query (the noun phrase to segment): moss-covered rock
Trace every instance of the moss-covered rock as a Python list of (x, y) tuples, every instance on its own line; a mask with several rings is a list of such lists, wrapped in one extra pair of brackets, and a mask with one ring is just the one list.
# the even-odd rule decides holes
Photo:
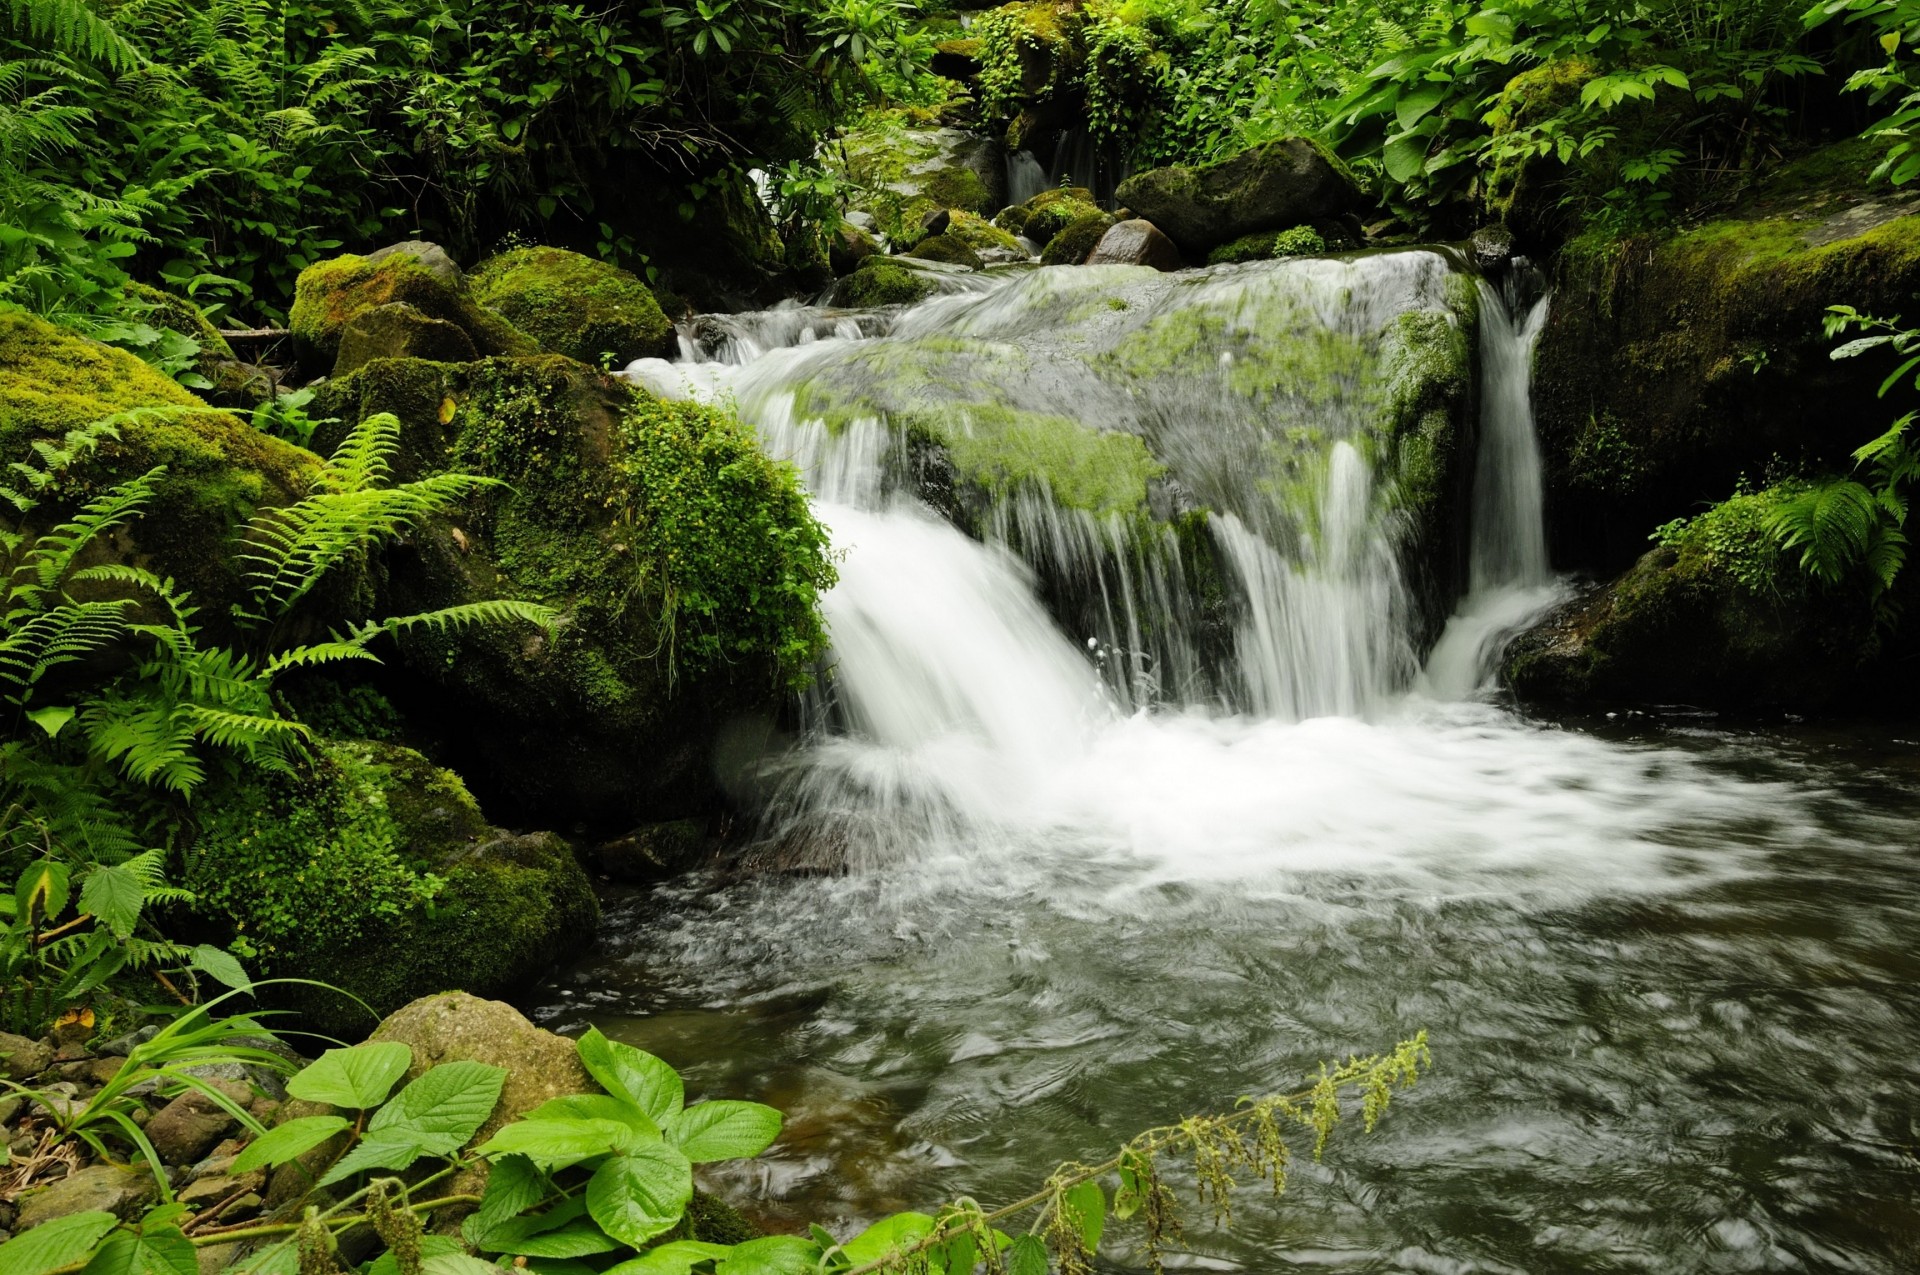
[(828, 246), (829, 264), (836, 279), (850, 274), (868, 259), (881, 254), (882, 250), (876, 237), (863, 228), (850, 222), (843, 222), (830, 237)]
[(135, 357), (22, 313), (0, 314), (0, 460), (25, 459), (35, 440), (56, 440), (69, 431), (118, 414), (137, 412), (119, 422), (119, 442), (109, 443), (73, 471), (73, 478), (43, 512), (60, 516), (110, 486), (162, 465), (166, 468), (143, 517), (111, 542), (176, 580), (192, 593), (205, 622), (217, 627), (239, 595), (228, 553), (233, 531), (259, 507), (286, 504), (303, 493), (318, 467), (317, 457), (257, 431), (233, 414), (215, 409)]
[(1031, 215), (1031, 210), (1024, 205), (1015, 205), (1000, 210), (993, 218), (994, 225), (1014, 235), (1024, 235), (1026, 225)]
[[(1528, 243), (1543, 248), (1557, 246), (1564, 237), (1569, 215), (1563, 204), (1561, 185), (1567, 175), (1567, 166), (1551, 150), (1541, 153), (1529, 146), (1519, 153), (1496, 149), (1497, 159), (1486, 177), (1483, 197), (1489, 213)], [(1576, 56), (1533, 67), (1513, 77), (1503, 89), (1489, 119), (1496, 140), (1520, 132), (1577, 104), (1586, 85), (1601, 72), (1597, 62)]]
[(959, 210), (953, 210), (945, 235), (959, 241), (987, 262), (1025, 260), (1028, 255), (1013, 234), (982, 217)]
[(684, 874), (709, 855), (714, 843), (703, 820), (684, 819), (644, 825), (616, 838), (595, 844), (585, 850), (583, 856), (592, 870), (612, 880), (625, 883), (641, 883)]
[(1215, 248), (1207, 256), (1208, 264), (1233, 264), (1323, 253), (1329, 248), (1326, 239), (1311, 226), (1297, 226), (1277, 233), (1264, 231), (1244, 236)]
[(921, 242), (905, 255), (918, 259), (965, 267), (971, 270), (984, 269), (984, 262), (981, 257), (961, 236), (948, 232), (942, 232)]
[(865, 261), (855, 270), (836, 284), (830, 298), (834, 305), (846, 308), (870, 308), (882, 306), (914, 304), (935, 292), (936, 284), (923, 273), (882, 257), (874, 257)]
[(1083, 265), (1107, 231), (1117, 223), (1110, 214), (1097, 211), (1071, 221), (1051, 238), (1043, 249), (1040, 258), (1042, 265)]
[(1217, 163), (1193, 168), (1181, 166), (1148, 170), (1121, 183), (1116, 198), (1136, 215), (1154, 222), (1188, 254), (1204, 258), (1214, 247), (1258, 231), (1278, 231), (1286, 227), (1336, 218), (1361, 206), (1364, 197), (1343, 164), (1321, 145), (1301, 137), (1269, 142)]
[(322, 372), (332, 367), (346, 323), (364, 311), (395, 302), (407, 303), (424, 316), (449, 322), (465, 331), (480, 354), (537, 354), (538, 343), (474, 300), (463, 286), (450, 286), (442, 277), (410, 255), (397, 253), (377, 260), (349, 255), (314, 264), (299, 274), (290, 320), (296, 355), (303, 365)]
[(234, 351), (198, 306), (186, 299), (144, 284), (133, 282), (126, 285), (125, 292), (142, 310), (145, 321), (156, 327), (186, 336), (198, 344), (204, 360), (234, 359)]
[[(457, 989), (496, 995), (519, 987), (592, 938), (599, 910), (589, 883), (565, 843), (550, 834), (512, 836), (492, 830), (459, 778), (408, 749), (366, 742), (329, 742), (318, 747), (311, 775), (294, 783), (248, 775), (216, 779), (209, 789), (189, 866), (199, 911), (254, 951), (258, 965), (276, 975), (323, 977), (383, 1014), (429, 993)], [(373, 1026), (364, 1010), (336, 996), (304, 988), (289, 994), (323, 1030), (357, 1036)]]
[(1879, 433), (1890, 413), (1874, 394), (1888, 366), (1873, 359), (1833, 363), (1821, 324), (1826, 307), (1843, 301), (1868, 312), (1907, 313), (1920, 286), (1920, 220), (1903, 202), (1867, 189), (1868, 147), (1851, 143), (1819, 154), (1780, 173), (1733, 216), (1673, 233), (1619, 242), (1585, 235), (1561, 253), (1554, 304), (1536, 356), (1535, 403), (1549, 489), (1552, 536), (1560, 559), (1616, 572), (1641, 555), (1649, 528), (1721, 498), (1745, 475), (1758, 477), (1777, 464), (1809, 472), (1849, 470), (1851, 450)]
[(673, 328), (646, 284), (632, 274), (604, 262), (558, 248), (534, 247), (511, 250), (485, 262), (470, 276), (474, 297), (537, 341), (544, 350), (598, 366), (604, 358), (620, 366), (642, 357), (670, 357), (676, 350)]
[(1140, 219), (1129, 219), (1118, 222), (1106, 231), (1086, 261), (1090, 265), (1143, 265), (1165, 272), (1182, 269), (1185, 263), (1177, 247), (1150, 222)]
[(343, 329), (333, 371), (338, 378), (375, 359), (413, 358), (444, 362), (469, 362), (479, 357), (473, 341), (462, 328), (448, 321), (432, 318), (406, 302), (393, 302), (354, 314)]
[(956, 129), (919, 127), (896, 113), (880, 113), (849, 133), (822, 159), (872, 194), (868, 208), (882, 233), (895, 242), (912, 242), (926, 214), (948, 208), (989, 216), (1005, 202), (1005, 160), (1003, 148), (994, 140)]
[(1084, 188), (1059, 188), (1042, 192), (1030, 199), (1024, 207), (1025, 216), (1020, 232), (1036, 244), (1044, 245), (1068, 225), (1083, 218), (1099, 214), (1101, 210), (1089, 191)]
[(618, 826), (698, 811), (714, 798), (711, 745), (718, 726), (737, 714), (771, 712), (790, 687), (805, 677), (825, 641), (814, 600), (832, 576), (824, 539), (790, 468), (770, 461), (736, 419), (715, 409), (658, 400), (569, 359), (545, 356), (454, 365), (399, 360), (374, 362), (326, 390), (317, 404), (349, 421), (390, 410), (404, 421), (401, 466), (424, 471), (454, 467), (503, 479), (512, 486), (446, 530), (417, 537), (385, 556), (384, 600), (392, 612), (406, 613), (490, 597), (532, 598), (560, 607), (567, 618), (553, 637), (502, 628), (425, 636), (408, 642), (392, 664), (406, 674), (386, 689), (396, 703), (445, 730), (447, 756), (509, 810)]

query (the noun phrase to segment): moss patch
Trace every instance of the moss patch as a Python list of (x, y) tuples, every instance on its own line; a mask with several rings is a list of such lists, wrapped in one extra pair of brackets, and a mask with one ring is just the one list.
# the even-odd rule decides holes
[(1166, 472), (1138, 437), (1129, 434), (1101, 433), (1071, 419), (984, 405), (943, 413), (914, 415), (910, 429), (945, 448), (960, 477), (999, 497), (1036, 484), (1045, 486), (1059, 505), (1100, 515), (1145, 516), (1149, 482)]
[(1042, 252), (1040, 260), (1043, 265), (1083, 265), (1105, 234), (1116, 223), (1111, 215), (1098, 211), (1072, 221), (1049, 240)]
[(363, 311), (394, 302), (406, 302), (428, 317), (447, 321), (465, 330), (481, 354), (533, 354), (539, 345), (495, 313), (476, 302), (462, 289), (449, 286), (409, 256), (396, 254), (376, 262), (350, 255), (314, 264), (299, 274), (290, 321), (296, 351), (303, 364), (323, 371), (332, 366), (346, 322)]
[(608, 264), (563, 249), (537, 247), (512, 250), (483, 263), (470, 279), (475, 298), (534, 339), (544, 350), (597, 365), (604, 357), (621, 366), (641, 357), (670, 357), (676, 349), (672, 326), (647, 286), (635, 276)]
[(873, 257), (862, 262), (860, 266), (836, 285), (833, 295), (834, 305), (850, 308), (872, 308), (881, 306), (914, 304), (932, 294), (936, 285), (922, 273), (883, 258)]

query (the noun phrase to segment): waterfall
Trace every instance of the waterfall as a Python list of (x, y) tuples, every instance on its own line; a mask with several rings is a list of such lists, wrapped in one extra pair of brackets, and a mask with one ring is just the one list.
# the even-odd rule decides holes
[(1422, 677), (1414, 645), (1419, 620), (1406, 572), (1420, 514), (1403, 479), (1411, 436), (1393, 415), (1392, 368), (1423, 364), (1462, 333), (1472, 285), (1449, 257), (1421, 251), (1167, 274), (1119, 266), (993, 273), (895, 316), (848, 315), (800, 307), (689, 324), (682, 363), (637, 362), (627, 374), (659, 393), (735, 402), (772, 453), (798, 465), (839, 556), (839, 582), (821, 601), (833, 646), (830, 667), (803, 706), (802, 745), (767, 765), (766, 833), (785, 861), (863, 864), (1048, 821), (1067, 793), (1086, 791), (1126, 722), (1134, 758), (1160, 722), (1182, 718), (1286, 727), (1317, 718), (1384, 720), (1416, 685), (1469, 693), (1507, 614), (1549, 589), (1526, 372), (1544, 309), (1512, 310), (1491, 293), (1479, 305), (1484, 420), (1473, 490), (1471, 593)]
[(1021, 205), (1048, 188), (1051, 184), (1046, 169), (1031, 151), (1021, 150), (1010, 154), (1007, 161), (1007, 177), (1008, 201), (1010, 205)]
[(1509, 639), (1564, 596), (1550, 569), (1545, 538), (1543, 482), (1531, 400), (1532, 357), (1552, 300), (1547, 294), (1527, 304), (1519, 295), (1518, 270), (1505, 292), (1481, 283), (1481, 427), (1472, 490), (1468, 592), (1428, 658), (1421, 687), (1438, 699), (1463, 699), (1485, 688), (1496, 674), (1498, 660)]

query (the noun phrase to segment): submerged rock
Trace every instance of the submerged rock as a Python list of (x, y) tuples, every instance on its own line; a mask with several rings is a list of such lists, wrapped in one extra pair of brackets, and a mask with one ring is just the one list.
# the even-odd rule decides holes
[(1103, 265), (1107, 264), (1148, 266), (1161, 271), (1180, 270), (1185, 265), (1178, 248), (1150, 222), (1143, 219), (1133, 219), (1116, 223), (1105, 232), (1085, 262), (1089, 265)]
[(1120, 185), (1116, 198), (1139, 217), (1152, 221), (1188, 254), (1203, 258), (1212, 248), (1247, 234), (1337, 218), (1360, 207), (1365, 200), (1349, 171), (1325, 149), (1303, 138), (1291, 138), (1264, 144), (1217, 163), (1195, 168), (1180, 166), (1150, 170), (1131, 177)]
[(671, 324), (646, 284), (632, 274), (604, 262), (558, 248), (521, 248), (497, 256), (479, 266), (472, 277), (473, 295), (539, 343), (543, 350), (598, 366), (604, 360), (618, 367), (643, 357), (672, 357), (677, 348)]

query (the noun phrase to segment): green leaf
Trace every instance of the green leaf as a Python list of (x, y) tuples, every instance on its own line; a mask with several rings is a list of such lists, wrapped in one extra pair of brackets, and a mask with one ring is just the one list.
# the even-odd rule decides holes
[(1017, 1237), (1004, 1255), (1005, 1275), (1049, 1275), (1050, 1266), (1048, 1253), (1044, 1243), (1039, 1237), (1030, 1234)]
[(52, 860), (42, 860), (28, 866), (18, 880), (15, 891), (16, 915), (24, 918), (35, 910), (41, 920), (53, 919), (63, 912), (70, 896), (70, 873), (65, 864)]
[(292, 1097), (348, 1109), (366, 1109), (380, 1104), (411, 1065), (413, 1053), (408, 1046), (395, 1042), (373, 1042), (347, 1048), (330, 1049), (286, 1083)]
[(620, 1242), (608, 1236), (590, 1220), (581, 1217), (556, 1229), (519, 1239), (501, 1251), (516, 1256), (559, 1258), (577, 1258), (613, 1251), (622, 1247)]
[(609, 1269), (602, 1275), (691, 1275), (693, 1266), (701, 1261), (725, 1257), (731, 1251), (729, 1246), (698, 1241), (684, 1240), (667, 1243)]
[(81, 883), (79, 906), (81, 911), (94, 916), (117, 937), (123, 940), (130, 935), (138, 919), (147, 894), (147, 886), (136, 873), (123, 866), (99, 865), (88, 871)]
[(625, 1123), (637, 1132), (649, 1138), (662, 1138), (662, 1130), (644, 1110), (626, 1099), (609, 1094), (580, 1094), (564, 1096), (550, 1100), (524, 1116), (526, 1120), (595, 1119)]
[(692, 1171), (688, 1157), (665, 1143), (642, 1144), (626, 1154), (611, 1157), (596, 1170), (585, 1189), (588, 1212), (604, 1231), (634, 1248), (678, 1225), (693, 1194)]
[(1396, 119), (1403, 130), (1412, 128), (1418, 121), (1433, 111), (1445, 98), (1449, 86), (1442, 84), (1427, 84), (1400, 98), (1395, 105)]
[[(420, 1238), (421, 1275), (501, 1275), (501, 1268), (466, 1253), (458, 1241), (446, 1236), (425, 1235)], [(396, 1255), (389, 1250), (375, 1260), (366, 1275), (401, 1275)]]
[(235, 1159), (230, 1172), (241, 1174), (260, 1168), (282, 1164), (295, 1159), (350, 1126), (349, 1120), (336, 1116), (312, 1116), (287, 1121), (258, 1138)]
[(49, 707), (30, 711), (24, 714), (50, 738), (57, 738), (62, 729), (76, 716), (77, 711), (69, 707)]
[(92, 1210), (53, 1219), (0, 1244), (0, 1275), (37, 1275), (80, 1262), (93, 1252), (95, 1246), (118, 1222), (112, 1213)]
[(694, 1164), (758, 1156), (776, 1139), (782, 1127), (783, 1117), (777, 1109), (757, 1103), (722, 1100), (699, 1103), (685, 1109), (667, 1121), (666, 1134)]
[(426, 1152), (418, 1142), (405, 1136), (383, 1137), (369, 1135), (331, 1169), (319, 1182), (318, 1186), (328, 1186), (372, 1169), (402, 1170), (409, 1167)]
[(590, 1074), (612, 1095), (625, 1098), (644, 1111), (658, 1124), (663, 1124), (684, 1106), (684, 1086), (678, 1073), (661, 1059), (631, 1046), (610, 1041), (595, 1027), (577, 1041), (578, 1056)]
[(842, 1251), (853, 1265), (863, 1265), (880, 1259), (897, 1250), (903, 1249), (924, 1239), (934, 1227), (935, 1219), (929, 1215), (917, 1212), (903, 1212), (877, 1221), (844, 1245)]
[(1064, 1203), (1068, 1219), (1079, 1231), (1087, 1253), (1097, 1253), (1104, 1228), (1106, 1205), (1104, 1192), (1097, 1182), (1087, 1181), (1065, 1192)]
[(808, 1240), (793, 1236), (772, 1236), (753, 1240), (734, 1246), (716, 1266), (716, 1275), (812, 1275), (817, 1269), (822, 1252), (819, 1246)]
[(1424, 137), (1412, 136), (1400, 136), (1389, 142), (1383, 150), (1382, 157), (1388, 175), (1396, 182), (1404, 183), (1422, 174), (1430, 142)]
[(196, 1248), (177, 1226), (163, 1226), (144, 1230), (139, 1234), (122, 1230), (109, 1236), (86, 1267), (82, 1275), (199, 1275)]
[(490, 1242), (498, 1228), (537, 1205), (547, 1195), (548, 1185), (543, 1174), (525, 1156), (507, 1155), (492, 1161), (480, 1207), (462, 1223), (462, 1234), (477, 1247), (491, 1249), (498, 1247)]
[(239, 960), (225, 950), (209, 944), (201, 944), (194, 949), (189, 962), (190, 967), (205, 973), (227, 987), (241, 991), (251, 991), (253, 983)]
[(507, 1074), (506, 1069), (472, 1061), (459, 1061), (437, 1065), (406, 1086), (374, 1115), (367, 1127), (369, 1138), (412, 1139), (428, 1154), (450, 1156), (457, 1152), (491, 1116)]
[(641, 1138), (630, 1125), (615, 1121), (595, 1119), (566, 1119), (562, 1120), (517, 1121), (504, 1126), (478, 1152), (484, 1156), (521, 1155), (549, 1172), (606, 1154), (626, 1151), (639, 1144)]

